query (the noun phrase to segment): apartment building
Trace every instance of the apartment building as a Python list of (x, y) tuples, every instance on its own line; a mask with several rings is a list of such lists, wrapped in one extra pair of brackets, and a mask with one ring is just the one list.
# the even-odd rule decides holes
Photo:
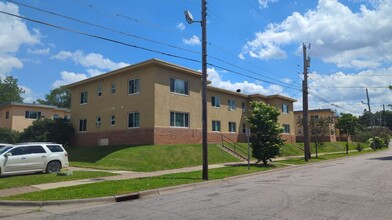
[[(339, 141), (346, 140), (346, 137), (344, 135), (340, 135), (339, 130), (335, 128), (335, 126), (337, 118), (336, 113), (334, 110), (330, 109), (312, 109), (314, 110), (309, 110), (309, 120), (312, 119), (328, 118), (332, 118), (333, 119), (333, 123), (329, 125), (329, 127), (328, 131), (324, 136), (323, 141), (328, 142), (334, 142)], [(295, 111), (294, 113), (296, 120), (296, 141), (301, 142), (303, 142), (303, 126), (302, 128), (303, 111)], [(311, 130), (310, 133), (311, 135)]]
[(35, 104), (23, 103), (17, 103), (13, 102), (8, 104), (2, 105), (0, 107), (0, 127), (9, 129), (21, 132), (22, 131), (29, 126), (36, 120), (41, 117), (52, 118), (70, 118), (70, 110), (63, 108), (59, 108), (55, 106)]
[[(127, 144), (131, 145), (152, 144), (201, 143), (202, 139), (201, 130), (202, 126), (201, 117), (201, 73), (190, 69), (155, 59), (153, 59), (119, 69), (94, 77), (68, 85), (71, 92), (71, 105), (72, 117), (71, 121), (77, 132), (72, 144), (77, 146), (100, 145), (116, 145)], [(279, 119), (285, 130), (284, 137), (290, 142), (295, 141), (293, 103), (294, 99), (277, 95), (273, 96), (265, 96), (258, 94), (250, 96), (232, 91), (225, 90), (208, 86), (207, 90), (208, 110), (208, 142), (219, 142), (222, 134), (235, 141), (246, 141), (245, 131), (248, 126), (245, 119), (246, 112), (250, 101), (256, 100), (263, 101), (278, 107), (283, 113)]]

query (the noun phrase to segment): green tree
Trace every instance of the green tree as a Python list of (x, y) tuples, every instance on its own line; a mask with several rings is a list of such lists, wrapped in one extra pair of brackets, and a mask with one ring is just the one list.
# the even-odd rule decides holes
[(340, 117), (338, 119), (336, 126), (336, 128), (338, 128), (340, 132), (347, 135), (346, 150), (346, 154), (348, 154), (348, 143), (349, 137), (350, 137), (356, 133), (359, 128), (359, 122), (357, 117), (349, 113), (341, 113)]
[(24, 89), (19, 88), (17, 79), (11, 76), (7, 76), (3, 81), (0, 77), (0, 105), (2, 104), (6, 104), (12, 102), (23, 102), (23, 99), (21, 95), (25, 93)]
[(251, 135), (250, 139), (252, 150), (252, 156), (256, 158), (258, 164), (261, 160), (265, 166), (269, 160), (276, 157), (280, 153), (280, 149), (284, 142), (281, 137), (281, 133), (283, 130), (280, 126), (278, 122), (279, 111), (275, 108), (262, 102), (251, 102), (251, 107), (249, 111), (249, 116), (245, 118), (250, 124)]
[(39, 99), (35, 100), (40, 104), (49, 105), (51, 105), (64, 108), (70, 108), (70, 105), (71, 97), (69, 89), (63, 86), (60, 87), (52, 90), (51, 89), (50, 93), (45, 95), (45, 100)]
[(62, 144), (66, 146), (69, 145), (70, 140), (74, 134), (74, 129), (69, 121), (65, 119), (55, 119), (41, 118), (35, 121), (34, 121), (32, 125), (26, 128), (21, 135), (20, 141), (25, 142), (54, 142)]
[(19, 132), (13, 131), (11, 129), (5, 128), (0, 128), (0, 143), (8, 143), (12, 144), (16, 143), (19, 137)]
[(331, 125), (333, 124), (333, 118), (331, 117), (321, 117), (319, 118), (311, 117), (309, 123), (309, 127), (311, 139), (315, 147), (316, 151), (316, 158), (318, 158), (318, 148), (322, 146), (323, 144), (324, 137), (331, 134), (335, 130), (331, 129)]

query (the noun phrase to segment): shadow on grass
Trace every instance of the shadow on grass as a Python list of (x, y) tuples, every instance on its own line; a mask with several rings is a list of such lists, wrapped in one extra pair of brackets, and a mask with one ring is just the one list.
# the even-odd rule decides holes
[(71, 147), (67, 147), (66, 150), (68, 152), (69, 156), (69, 161), (72, 162), (83, 162), (94, 163), (100, 160), (117, 151), (118, 151), (130, 148), (138, 147), (140, 146), (136, 146), (123, 145), (119, 146), (101, 146)]
[[(253, 163), (249, 165), (251, 166), (250, 167), (266, 168), (272, 168), (276, 167), (275, 165), (271, 164), (263, 165), (265, 164), (257, 164)], [(224, 166), (228, 167), (248, 167), (248, 164), (238, 163), (240, 164), (228, 164)]]

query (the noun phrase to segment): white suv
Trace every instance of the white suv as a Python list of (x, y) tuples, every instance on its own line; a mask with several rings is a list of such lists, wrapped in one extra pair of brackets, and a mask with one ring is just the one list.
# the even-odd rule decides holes
[(61, 144), (51, 143), (42, 143), (39, 142), (35, 143), (25, 143), (14, 145), (0, 145), (0, 175), (16, 174), (36, 172), (56, 173), (60, 171), (61, 168), (65, 168), (69, 166), (68, 158), (68, 154), (62, 146)]

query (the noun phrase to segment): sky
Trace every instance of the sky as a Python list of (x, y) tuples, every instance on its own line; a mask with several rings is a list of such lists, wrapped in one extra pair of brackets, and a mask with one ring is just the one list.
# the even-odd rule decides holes
[[(300, 0), (296, 1), (280, 0), (207, 0), (207, 48), (208, 78), (213, 86), (233, 91), (240, 89), (243, 94), (283, 95), (297, 100), (294, 105), (294, 110), (302, 110), (303, 50), (305, 44), (311, 61), (309, 69), (309, 109), (329, 108), (336, 111), (361, 115), (367, 107), (366, 87), (368, 91), (372, 112), (378, 111), (392, 103), (392, 92), (388, 88), (392, 83), (392, 0)], [(0, 77), (12, 76), (17, 78), (19, 86), (25, 90), (24, 102), (30, 103), (45, 97), (52, 89), (153, 58), (159, 59), (195, 70), (201, 71), (201, 23), (187, 24), (183, 11), (190, 10), (195, 20), (201, 20), (201, 0), (118, 0), (114, 1), (94, 0), (28, 0), (8, 1), (0, 0)]]

